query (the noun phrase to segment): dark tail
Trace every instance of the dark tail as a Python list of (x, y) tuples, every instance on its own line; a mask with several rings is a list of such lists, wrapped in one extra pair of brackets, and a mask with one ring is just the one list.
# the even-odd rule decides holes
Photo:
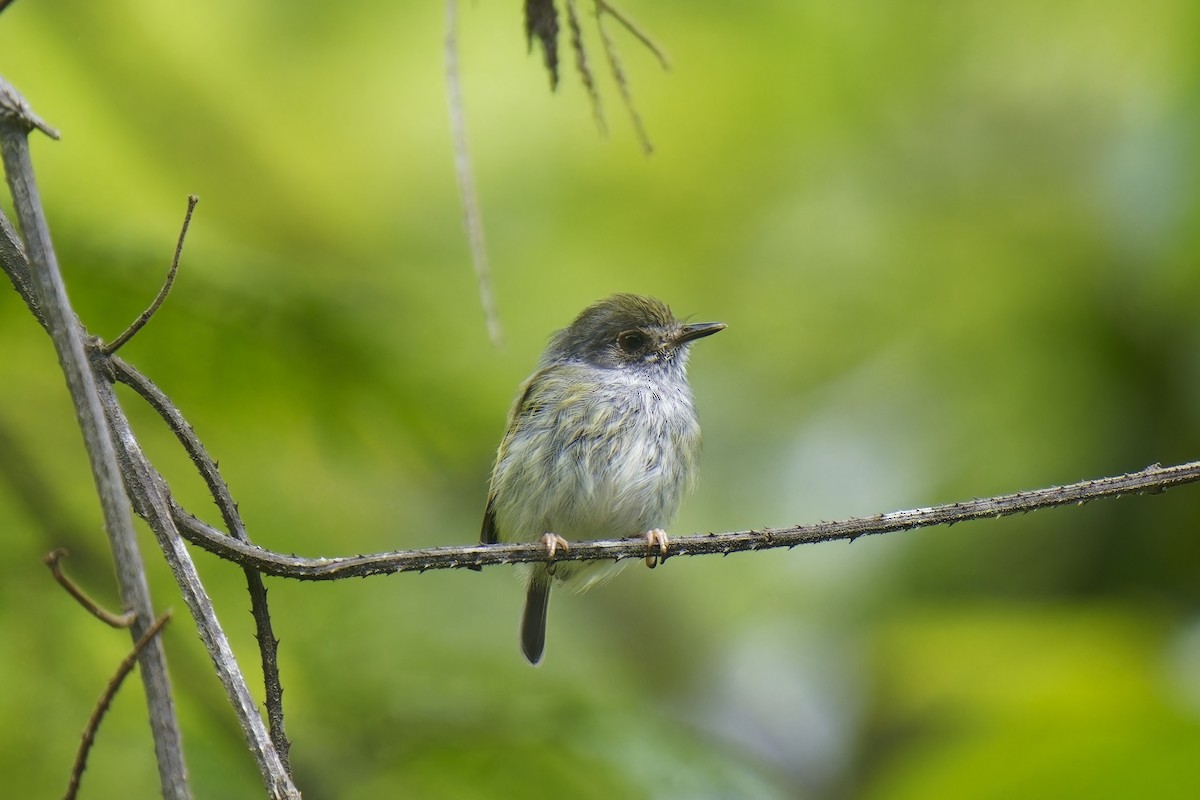
[(541, 660), (544, 648), (548, 602), (551, 583), (539, 581), (535, 579), (529, 583), (521, 627), (521, 646), (526, 659), (535, 666)]

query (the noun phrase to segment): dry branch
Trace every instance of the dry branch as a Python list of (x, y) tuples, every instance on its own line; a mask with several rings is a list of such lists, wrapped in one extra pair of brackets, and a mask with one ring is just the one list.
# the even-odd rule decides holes
[[(999, 496), (838, 521), (788, 527), (683, 536), (670, 539), (666, 557), (731, 553), (793, 547), (803, 544), (854, 539), (867, 535), (991, 518), (1130, 494), (1157, 493), (1178, 485), (1200, 481), (1200, 461), (1169, 467), (1154, 465), (1139, 472)], [(175, 505), (172, 512), (182, 536), (220, 557), (267, 574), (302, 580), (330, 580), (371, 575), (547, 561), (546, 550), (540, 543), (504, 544), (442, 547), (333, 558), (306, 558), (286, 555), (235, 541)], [(572, 542), (569, 551), (559, 551), (557, 561), (638, 558), (646, 556), (646, 539), (638, 538)]]
[(131, 626), (137, 615), (132, 612), (127, 612), (123, 614), (115, 614), (102, 607), (61, 570), (60, 560), (70, 554), (64, 548), (57, 548), (43, 557), (43, 562), (47, 565), (56, 581), (86, 610), (98, 619), (113, 628), (127, 628)]
[[(146, 461), (113, 392), (112, 356), (107, 354), (102, 343), (88, 337), (69, 306), (37, 192), (26, 137), (35, 124), (26, 104), (8, 84), (0, 80), (0, 150), (25, 239), (23, 248), (5, 219), (0, 227), (0, 238), (7, 242), (0, 252), (3, 269), (54, 340), (83, 432), (101, 500), (125, 605), (137, 615), (131, 630), (139, 640), (154, 619), (142, 564), (132, 526), (130, 500), (150, 525), (177, 580), (256, 759), (270, 798), (282, 800), (300, 797), (262, 720), (190, 556), (171, 520), (170, 499), (164, 482)], [(191, 797), (164, 655), (159, 641), (153, 638), (139, 653), (164, 797), (179, 800)]]
[[(24, 272), (31, 276), (30, 286), (59, 358), (83, 436), (113, 554), (123, 605), (138, 615), (130, 629), (135, 641), (142, 637), (155, 618), (143, 562), (136, 539), (129, 502), (121, 482), (114, 445), (97, 392), (97, 383), (85, 353), (84, 334), (70, 305), (59, 269), (37, 188), (27, 136), (35, 128), (57, 137), (56, 133), (32, 113), (22, 97), (6, 82), (0, 79), (0, 152), (24, 240), (23, 254), (29, 258)], [(191, 797), (165, 655), (156, 638), (140, 651), (139, 659), (152, 728), (163, 796), (172, 800), (186, 800)], [(16, 249), (10, 247), (5, 252), (5, 264)], [(12, 227), (5, 226), (6, 236)]]

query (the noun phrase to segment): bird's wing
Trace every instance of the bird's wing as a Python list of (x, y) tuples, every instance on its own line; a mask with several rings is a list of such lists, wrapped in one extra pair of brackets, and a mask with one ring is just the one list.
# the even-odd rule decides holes
[[(520, 395), (509, 412), (507, 429), (501, 443), (497, 457), (497, 462), (503, 458), (509, 440), (513, 435), (520, 419), (527, 415), (535, 404), (529, 402), (540, 370), (527, 380), (523, 387)], [(501, 542), (500, 534), (496, 526), (496, 517), (495, 513), (496, 495), (494, 489), (489, 494), (481, 528), (480, 544), (489, 544)]]
[(480, 539), (481, 544), (492, 544), (500, 541), (496, 527), (495, 514), (494, 508), (495, 504), (495, 494), (490, 494), (488, 499), (482, 524)]
[[(545, 379), (546, 374), (552, 369), (563, 370), (562, 364), (541, 367), (525, 382), (519, 395), (509, 412), (507, 430), (501, 442), (497, 456), (497, 465), (504, 457), (511, 441), (523, 424), (527, 423), (530, 417), (539, 413), (547, 404), (556, 392), (561, 392), (561, 387)], [(494, 485), (490, 491), (481, 528), (481, 543), (488, 544), (502, 541), (502, 532), (497, 529), (495, 508), (497, 500)]]

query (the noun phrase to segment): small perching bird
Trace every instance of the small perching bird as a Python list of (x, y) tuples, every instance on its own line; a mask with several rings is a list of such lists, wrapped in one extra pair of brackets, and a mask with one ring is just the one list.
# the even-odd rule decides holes
[(482, 543), (543, 541), (551, 562), (521, 567), (527, 580), (527, 596), (521, 627), (521, 646), (526, 659), (537, 665), (543, 654), (548, 598), (554, 580), (581, 591), (612, 576), (625, 562), (552, 562), (556, 550), (569, 548), (569, 540), (635, 536), (647, 539), (649, 567), (666, 553), (667, 536), (664, 530), (676, 513), (682, 497), (696, 482), (700, 448), (700, 429), (685, 371), (691, 343), (726, 328), (723, 323), (686, 323), (675, 318), (667, 305), (653, 298), (618, 293), (583, 310), (570, 326), (553, 335), (534, 373), (526, 380), (509, 414), (507, 429), (499, 447), (481, 532)]

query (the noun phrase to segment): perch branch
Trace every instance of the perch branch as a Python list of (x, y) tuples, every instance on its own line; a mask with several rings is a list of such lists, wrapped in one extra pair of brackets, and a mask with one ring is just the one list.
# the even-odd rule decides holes
[[(123, 605), (137, 615), (130, 632), (136, 642), (155, 620), (142, 558), (137, 543), (128, 500), (123, 489), (111, 435), (97, 393), (97, 384), (85, 354), (83, 332), (71, 308), (57, 262), (35, 180), (27, 135), (34, 127), (56, 137), (56, 133), (32, 113), (23, 99), (8, 83), (0, 79), (0, 152), (29, 261), (34, 297), (42, 311), (63, 372), (84, 439), (114, 559)], [(164, 651), (158, 639), (154, 639), (138, 654), (154, 740), (163, 797), (184, 800), (191, 797)]]
[[(838, 540), (854, 540), (860, 536), (1007, 516), (1019, 513), (1129, 494), (1156, 493), (1174, 486), (1200, 481), (1200, 461), (1165, 468), (1155, 465), (1138, 472), (1005, 495), (839, 521), (789, 527), (684, 536), (670, 539), (666, 557), (754, 551)], [(503, 544), (443, 547), (334, 558), (306, 558), (281, 554), (231, 539), (174, 505), (173, 516), (183, 537), (218, 556), (271, 575), (302, 580), (327, 580), (383, 574), (547, 561), (546, 549), (539, 543)], [(572, 542), (569, 551), (559, 551), (556, 561), (640, 558), (646, 555), (645, 538)]]
[(88, 757), (100, 724), (118, 690), (137, 661), (139, 654), (170, 620), (170, 612), (164, 612), (138, 639), (129, 655), (123, 659), (99, 700), (88, 720), (83, 733), (81, 743), (74, 762), (64, 800), (73, 800), (77, 795)]
[(94, 616), (113, 628), (127, 628), (131, 626), (136, 616), (133, 612), (117, 615), (103, 608), (96, 602), (62, 571), (60, 564), (61, 559), (69, 554), (67, 550), (58, 548), (44, 556), (43, 561), (49, 568), (55, 580), (84, 608)]

